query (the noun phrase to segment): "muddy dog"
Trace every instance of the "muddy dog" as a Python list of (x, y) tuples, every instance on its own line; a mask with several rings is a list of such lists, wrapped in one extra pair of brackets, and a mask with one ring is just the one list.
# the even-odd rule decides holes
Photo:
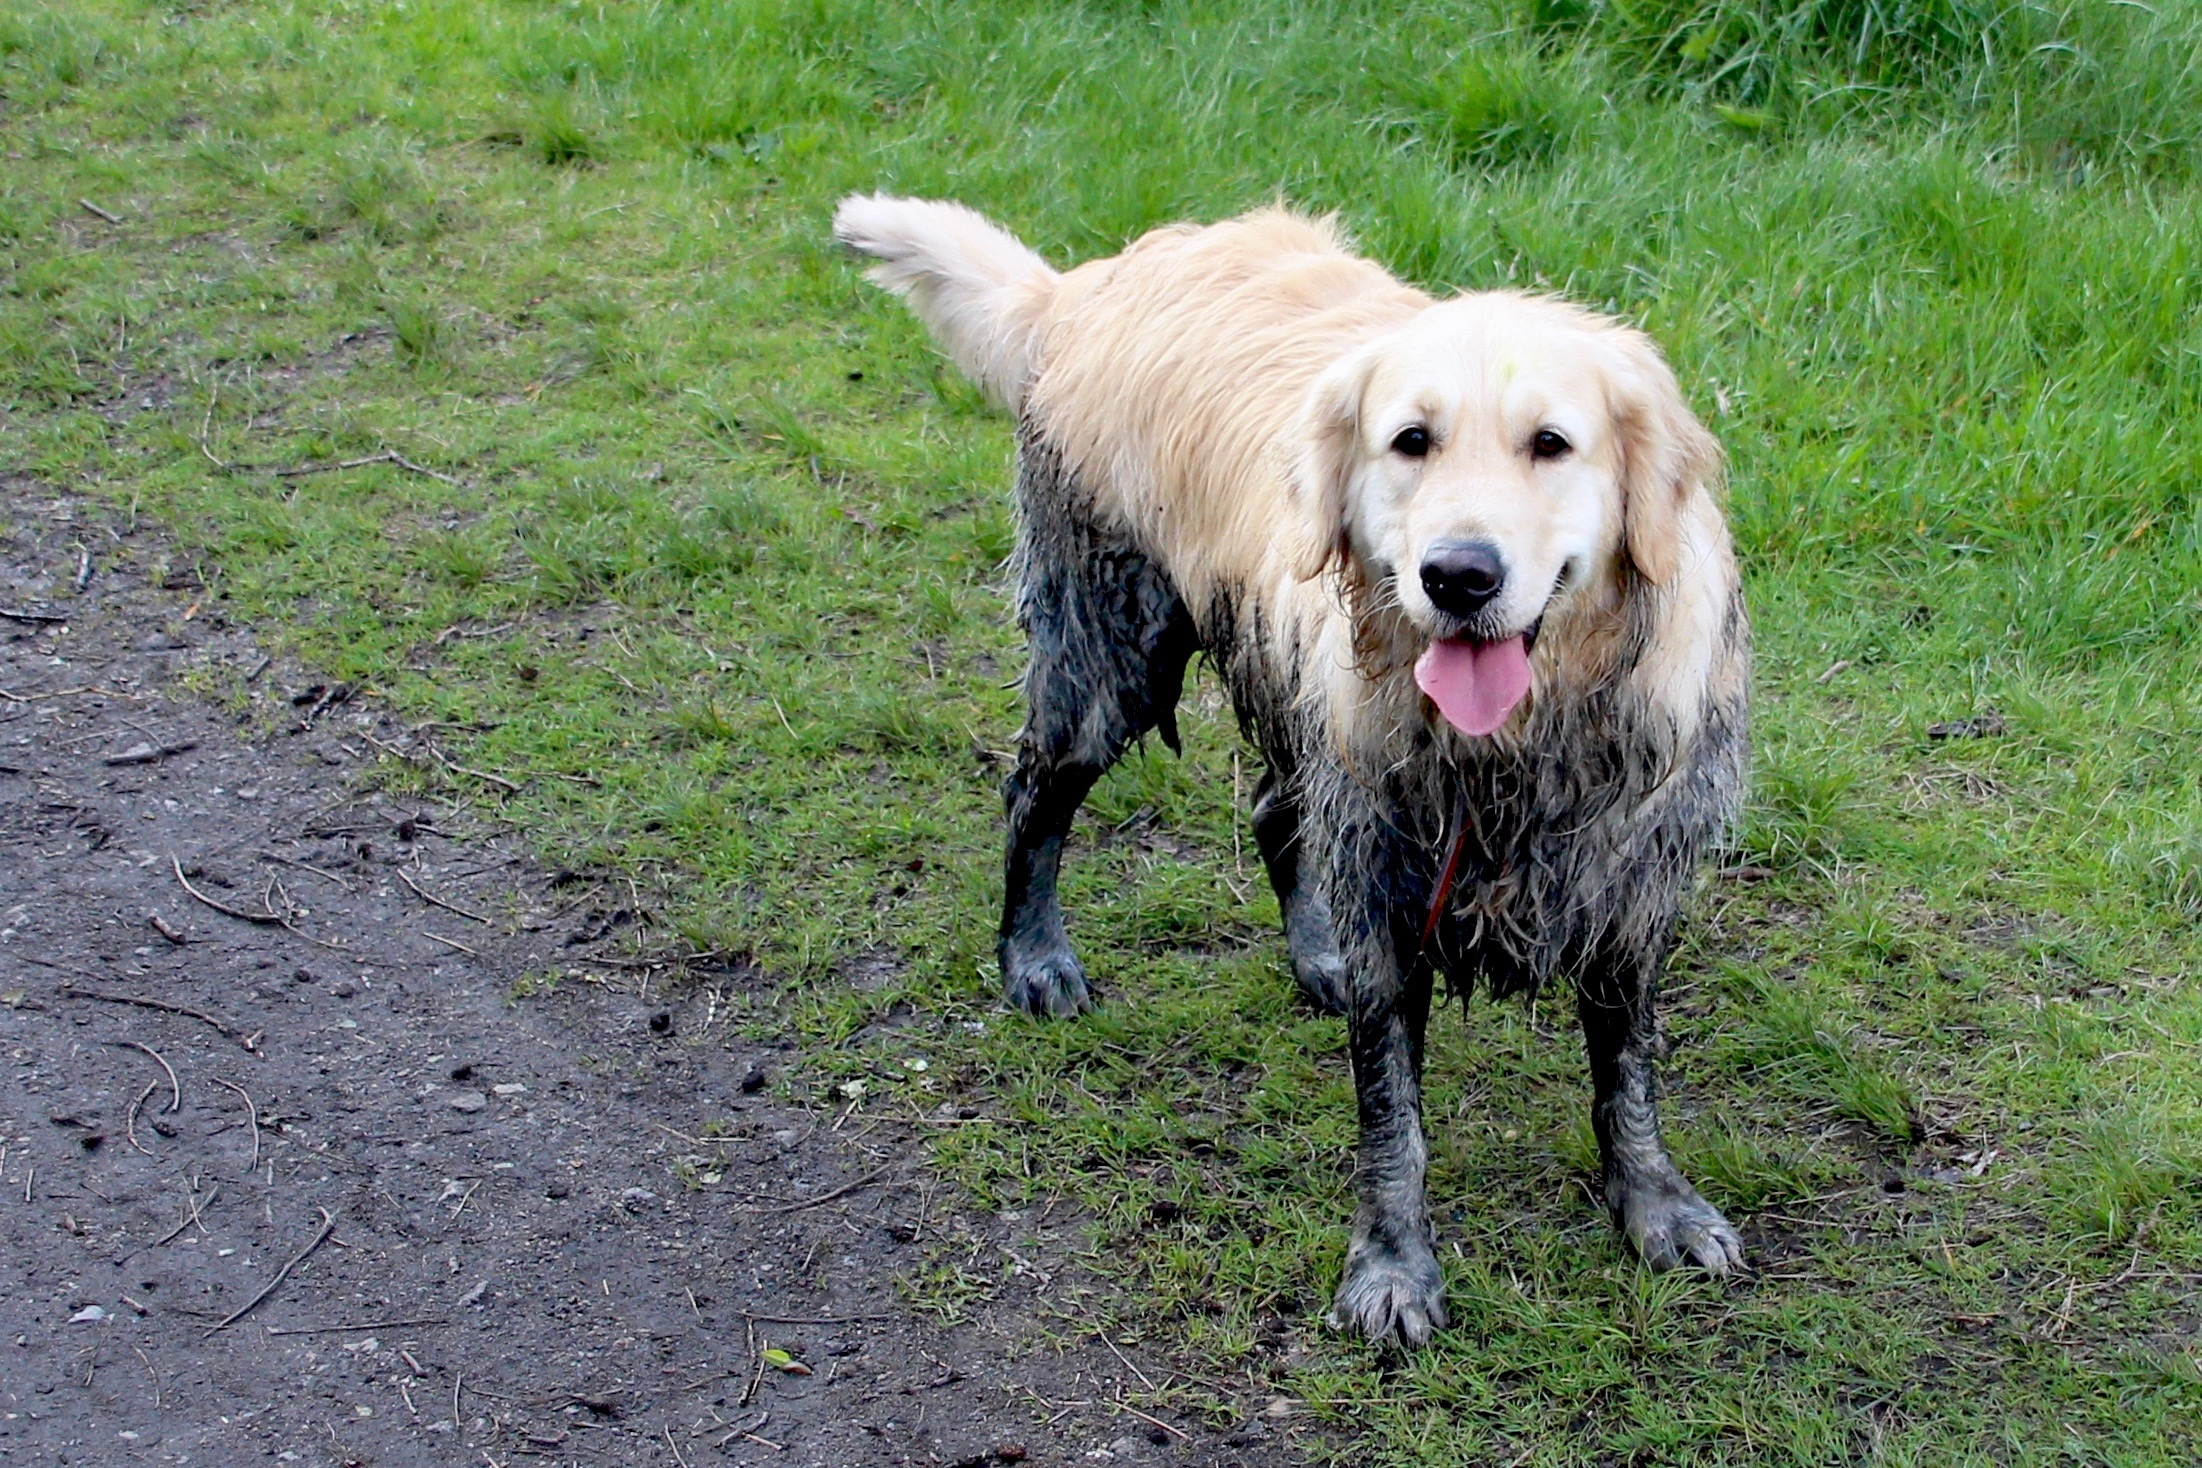
[(1656, 989), (1693, 871), (1738, 807), (1745, 763), (1748, 630), (1718, 491), (1722, 457), (1649, 340), (1615, 322), (1551, 299), (1497, 291), (1433, 299), (1350, 252), (1330, 224), (1273, 208), (1213, 226), (1157, 229), (1115, 256), (1060, 273), (979, 215), (954, 204), (858, 195), (840, 205), (834, 230), (1019, 423), (1017, 611), (1029, 640), (1028, 713), (1006, 795), (1009, 829), (1000, 959), (1008, 1000), (1038, 1015), (1075, 1013), (1093, 999), (1057, 901), (1058, 860), (1075, 811), (1102, 772), (1150, 729), (1174, 746), (1181, 677), (1196, 650), (1222, 671), (1243, 729), (1267, 762), (1252, 816), (1301, 985), (1314, 1003), (1347, 1016), (1359, 1111), (1358, 1208), (1332, 1321), (1374, 1339), (1419, 1344), (1447, 1320), (1426, 1191), (1419, 1080), (1434, 976), (1505, 995), (1559, 975), (1574, 982), (1593, 1083), (1605, 1198), (1617, 1226), (1651, 1266), (1740, 1267), (1740, 1236), (1669, 1160), (1655, 1111)]

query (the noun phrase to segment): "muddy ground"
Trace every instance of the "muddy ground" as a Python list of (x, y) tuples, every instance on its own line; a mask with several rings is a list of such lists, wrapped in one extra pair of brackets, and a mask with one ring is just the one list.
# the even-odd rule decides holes
[[(509, 1462), (817, 1465), (1047, 1463), (1266, 1465), (1304, 1462), (1285, 1403), (1247, 1396), (1232, 1422), (1148, 1410), (1170, 1364), (1082, 1332), (1077, 1220), (1062, 1211), (980, 1216), (929, 1175), (911, 1122), (805, 1109), (779, 1084), (793, 1047), (736, 1038), (725, 1021), (731, 997), (770, 988), (753, 968), (677, 973), (622, 957), (621, 892), (547, 864), (497, 818), (493, 793), (428, 801), (380, 789), (377, 742), (425, 757), (422, 735), (266, 656), (172, 561), (161, 534), (20, 483), (1, 487), (0, 608), (0, 669), (0, 1321), (0, 1461), (59, 1463), (505, 1464)], [(972, 1319), (951, 1327), (909, 1303), (897, 1284), (946, 1252), (1010, 1283)], [(252, 709), (218, 708), (184, 690), (196, 682), (250, 688)], [(517, 1002), (536, 974), (568, 979)]]

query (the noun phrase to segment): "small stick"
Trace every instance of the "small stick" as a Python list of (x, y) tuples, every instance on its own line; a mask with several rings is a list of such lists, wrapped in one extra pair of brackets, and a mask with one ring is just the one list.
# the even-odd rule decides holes
[(143, 742), (119, 754), (105, 757), (104, 762), (107, 766), (114, 767), (154, 763), (171, 756), (191, 751), (199, 747), (196, 740), (184, 740), (173, 744), (157, 744), (150, 742)]
[(299, 477), (346, 470), (382, 463), (389, 463), (406, 470), (457, 487), (465, 487), (464, 481), (417, 464), (395, 451), (386, 451), (380, 454), (355, 459), (321, 464), (271, 468), (266, 471), (277, 477)]
[(185, 892), (200, 903), (218, 912), (259, 925), (288, 926), (286, 919), (272, 910), (255, 913), (228, 906), (208, 896), (191, 885), (182, 871), (179, 858), (172, 852), (171, 859), (175, 876)]
[(755, 1364), (755, 1372), (737, 1404), (739, 1409), (747, 1409), (760, 1386), (765, 1368), (763, 1350), (769, 1347), (769, 1340), (760, 1348), (753, 1324), (748, 1327), (751, 1351)]
[[(198, 1223), (204, 1232), (204, 1224), (199, 1215), (200, 1202), (194, 1194), (187, 1193), (187, 1216), (166, 1234), (147, 1247), (156, 1248), (164, 1246), (179, 1236), (194, 1223)], [(209, 1207), (219, 1193), (218, 1185), (210, 1191), (204, 1202)]]
[(452, 1395), (453, 1431), (463, 1433), (461, 1422), (461, 1391), (463, 1384), (463, 1372), (455, 1375)]
[(257, 1168), (260, 1152), (260, 1125), (256, 1105), (244, 1087), (218, 1077), (215, 1083), (233, 1091), (243, 1099), (248, 1108), (252, 1138), (252, 1156), (245, 1171), (248, 1176)]
[(135, 1120), (144, 1103), (158, 1087), (160, 1083), (156, 1080), (149, 1083), (131, 1104), (126, 1113), (126, 1137), (131, 1147), (149, 1157), (156, 1155), (151, 1150), (143, 1146), (135, 1137), (134, 1126)]
[(148, 924), (166, 940), (175, 946), (186, 946), (189, 941), (188, 936), (167, 922), (165, 918), (157, 912), (148, 913)]
[(72, 581), (72, 590), (80, 596), (87, 588), (92, 578), (92, 563), (89, 550), (80, 545), (80, 561), (78, 569)]
[(433, 941), (469, 955), (479, 957), (479, 951), (456, 940), (446, 938), (424, 929), (421, 934)]
[(266, 1327), (266, 1335), (283, 1336), (343, 1333), (414, 1327), (443, 1326), (449, 1324), (448, 1320), (437, 1318), (416, 1318), (375, 1321), (356, 1324), (344, 1324), (304, 1327)]
[(70, 616), (65, 613), (49, 613), (18, 609), (0, 608), (0, 618), (35, 624), (57, 624), (69, 622)]
[(108, 211), (88, 199), (80, 198), (77, 202), (83, 210), (113, 225), (121, 225), (125, 222), (121, 217)]
[(403, 869), (396, 869), (395, 874), (399, 880), (425, 902), (486, 926), (493, 925), (491, 919), (428, 893), (407, 876)]
[(754, 1214), (780, 1214), (806, 1210), (832, 1201), (863, 1188), (893, 1170), (896, 1165), (891, 1163), (840, 1187), (814, 1198), (794, 1203), (740, 1210)]
[(139, 1355), (153, 1381), (154, 1391), (153, 1405), (156, 1411), (160, 1409), (162, 1401), (160, 1379), (157, 1371), (153, 1366), (149, 1358), (141, 1347), (133, 1346), (133, 1350)]
[(172, 1097), (165, 1110), (172, 1115), (180, 1110), (181, 1097), (180, 1085), (172, 1068), (160, 1054), (141, 1042), (133, 1040), (108, 1042), (114, 1045), (138, 1049), (155, 1060), (166, 1074), (172, 1089)]
[(312, 1239), (279, 1270), (266, 1286), (244, 1305), (204, 1333), (209, 1338), (242, 1318), (274, 1292), (297, 1265), (310, 1255), (333, 1234), (336, 1225), (335, 1218), (326, 1208), (319, 1208), (323, 1222)]
[(1130, 1405), (1119, 1398), (1110, 1404), (1117, 1409), (1130, 1414), (1185, 1441), (1191, 1441), (1190, 1435), (1178, 1428)]
[(262, 850), (259, 854), (266, 859), (313, 873), (333, 882), (348, 892), (355, 890), (352, 884), (342, 876), (318, 866), (281, 855), (272, 851)]
[(64, 984), (57, 992), (63, 997), (126, 1004), (198, 1019), (239, 1044), (250, 1053), (258, 1054), (255, 1043), (256, 1036), (246, 1036), (227, 1023), (204, 1011), (151, 998), (112, 994)]
[(176, 878), (189, 896), (216, 911), (257, 925), (281, 927), (294, 935), (319, 946), (345, 952), (346, 945), (308, 933), (296, 926), (287, 915), (278, 913), (264, 903), (264, 911), (255, 913), (228, 906), (208, 896), (192, 886), (182, 873), (179, 860), (172, 851), (171, 859)]
[(680, 1452), (673, 1439), (669, 1426), (661, 1426), (661, 1430), (667, 1445), (673, 1456), (679, 1468), (689, 1468), (687, 1462)]

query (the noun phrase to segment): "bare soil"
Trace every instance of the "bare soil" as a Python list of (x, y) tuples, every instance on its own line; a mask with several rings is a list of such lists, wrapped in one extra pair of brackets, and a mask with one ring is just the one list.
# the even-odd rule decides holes
[[(1077, 1218), (980, 1214), (928, 1174), (916, 1125), (791, 1100), (792, 1043), (741, 1039), (726, 1021), (736, 996), (772, 987), (752, 966), (688, 974), (630, 958), (619, 887), (547, 867), (495, 813), (494, 792), (429, 801), (378, 788), (376, 747), (427, 748), (381, 710), (268, 658), (172, 560), (160, 534), (20, 483), (0, 486), (0, 607), (67, 620), (0, 620), (0, 1292), (0, 1462), (357, 1464), (608, 1463), (1269, 1465), (1303, 1461), (1292, 1418), (1255, 1396), (1215, 1421), (1153, 1408), (1171, 1367), (1077, 1327), (1095, 1288), (1076, 1268)], [(904, 1283), (944, 1256), (1005, 1285), (955, 1324), (912, 1303)], [(191, 696), (185, 682), (250, 690), (235, 709)]]

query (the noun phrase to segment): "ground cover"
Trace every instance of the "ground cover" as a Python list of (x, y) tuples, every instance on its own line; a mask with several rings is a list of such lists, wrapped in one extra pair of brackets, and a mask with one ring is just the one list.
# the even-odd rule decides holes
[[(416, 720), (444, 720), (456, 762), (523, 785), (504, 805), (560, 862), (618, 870), (652, 894), (653, 940), (760, 957), (813, 1045), (799, 1095), (871, 1106), (986, 1098), (994, 1119), (940, 1129), (937, 1163), (983, 1204), (1074, 1200), (1122, 1294), (1111, 1338), (1147, 1341), (1215, 1382), (1270, 1381), (1328, 1419), (1367, 1462), (2187, 1460), (2196, 1445), (2201, 910), (2202, 204), (2195, 7), (1687, 3), (1505, 6), (231, 5), (182, 9), (104, 3), (0, 8), (0, 460), (14, 485), (79, 484), (174, 526), (230, 612)], [(1340, 213), (1375, 254), (1429, 285), (1548, 287), (1628, 314), (1659, 337), (1733, 461), (1732, 506), (1758, 629), (1756, 796), (1744, 830), (1695, 910), (1671, 1005), (1676, 1152), (1747, 1231), (1762, 1272), (1739, 1289), (1640, 1274), (1589, 1200), (1582, 1067), (1559, 1009), (1474, 1006), (1437, 1027), (1432, 1178), (1458, 1324), (1429, 1352), (1388, 1364), (1315, 1328), (1342, 1249), (1352, 1110), (1338, 1026), (1297, 1009), (1240, 810), (1252, 780), (1205, 675), (1183, 758), (1143, 752), (1096, 793), (1066, 883), (1075, 932), (1112, 1002), (1077, 1024), (1038, 1026), (993, 1011), (989, 950), (1001, 753), (1013, 736), (1016, 645), (1003, 624), (1007, 431), (826, 244), (831, 200), (869, 186), (966, 198), (1062, 259), (1109, 251), (1143, 227), (1284, 198)], [(941, 1258), (908, 1288), (948, 1314), (997, 1285)]]

